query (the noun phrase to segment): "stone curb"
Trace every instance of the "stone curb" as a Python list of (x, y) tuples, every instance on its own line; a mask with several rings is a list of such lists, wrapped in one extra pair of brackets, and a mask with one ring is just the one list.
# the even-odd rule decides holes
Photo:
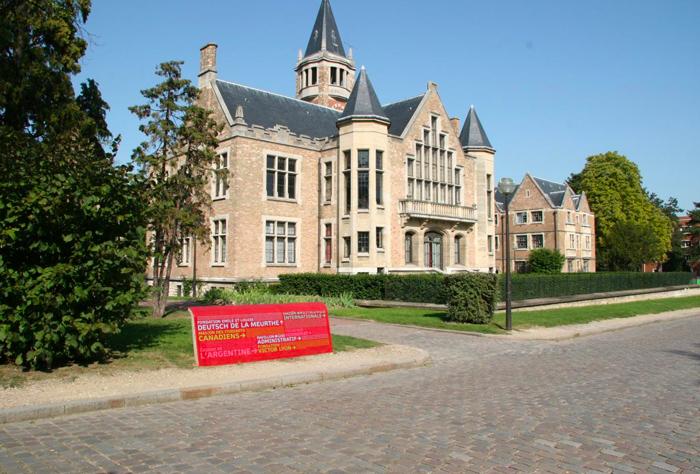
[(247, 380), (219, 385), (210, 385), (152, 391), (122, 396), (93, 399), (68, 401), (59, 403), (0, 409), (0, 424), (24, 421), (119, 408), (140, 406), (178, 401), (193, 400), (215, 396), (288, 387), (305, 384), (343, 379), (363, 375), (368, 375), (395, 370), (422, 367), (432, 362), (427, 351), (415, 348), (415, 356), (402, 357), (392, 362), (382, 362), (355, 367), (312, 371), (289, 375)]

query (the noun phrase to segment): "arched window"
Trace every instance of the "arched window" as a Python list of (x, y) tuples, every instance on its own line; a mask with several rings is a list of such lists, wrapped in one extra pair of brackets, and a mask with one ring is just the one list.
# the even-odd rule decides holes
[(441, 234), (434, 232), (429, 232), (425, 234), (424, 244), (425, 250), (425, 255), (424, 266), (428, 268), (442, 268), (442, 238)]
[(463, 244), (464, 240), (462, 235), (456, 235), (454, 239), (454, 263), (458, 265), (464, 265), (463, 256)]
[(413, 239), (414, 235), (411, 231), (405, 234), (405, 263), (408, 264), (413, 263)]

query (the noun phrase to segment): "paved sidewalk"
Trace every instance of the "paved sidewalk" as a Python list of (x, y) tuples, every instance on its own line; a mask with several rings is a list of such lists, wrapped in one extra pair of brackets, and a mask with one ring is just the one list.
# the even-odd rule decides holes
[(506, 340), (394, 327), (369, 322), (333, 321), (335, 332), (417, 347), (430, 351), (434, 363), (427, 367), (283, 389), (100, 412), (0, 425), (0, 472), (205, 472), (209, 473), (418, 472), (700, 472), (700, 318), (686, 318), (560, 342)]

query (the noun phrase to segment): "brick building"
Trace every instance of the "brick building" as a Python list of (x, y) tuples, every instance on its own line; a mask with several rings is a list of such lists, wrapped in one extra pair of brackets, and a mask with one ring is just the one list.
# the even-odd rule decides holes
[[(596, 272), (595, 231), (595, 218), (589, 207), (585, 192), (577, 196), (567, 183), (561, 184), (537, 178), (527, 174), (510, 197), (509, 204), (512, 270), (518, 272), (526, 271), (530, 251), (539, 248), (558, 249), (566, 258), (562, 272)], [(505, 198), (496, 190), (497, 222), (497, 234), (495, 242), (498, 272), (505, 270), (505, 252), (502, 244), (505, 240)]]
[(429, 81), (426, 91), (406, 100), (382, 105), (363, 66), (357, 75), (352, 50), (346, 52), (328, 0), (323, 0), (305, 51), (300, 53), (295, 69), (296, 97), (292, 98), (218, 79), (216, 62), (217, 46), (210, 43), (201, 49), (199, 81), (202, 102), (225, 127), (219, 141), (217, 168), (229, 170), (226, 180), (215, 172), (212, 181), (211, 243), (203, 246), (185, 237), (178, 266), (172, 271), (174, 284), (195, 274), (208, 285), (224, 286), (237, 281), (253, 279), (274, 280), (279, 274), (296, 272), (385, 273), (495, 271), (494, 236), (494, 151), (473, 107), (469, 111), (462, 129), (458, 119), (449, 116), (440, 98), (437, 85)]

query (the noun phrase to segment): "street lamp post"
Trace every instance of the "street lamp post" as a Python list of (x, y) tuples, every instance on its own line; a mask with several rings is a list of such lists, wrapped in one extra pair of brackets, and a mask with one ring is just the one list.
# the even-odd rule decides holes
[(509, 212), (509, 197), (515, 191), (515, 186), (512, 179), (508, 178), (502, 178), (499, 183), (498, 188), (500, 192), (504, 195), (505, 207), (505, 240), (504, 245), (505, 249), (506, 265), (506, 330), (511, 331), (512, 329), (512, 293), (511, 270), (510, 245)]

